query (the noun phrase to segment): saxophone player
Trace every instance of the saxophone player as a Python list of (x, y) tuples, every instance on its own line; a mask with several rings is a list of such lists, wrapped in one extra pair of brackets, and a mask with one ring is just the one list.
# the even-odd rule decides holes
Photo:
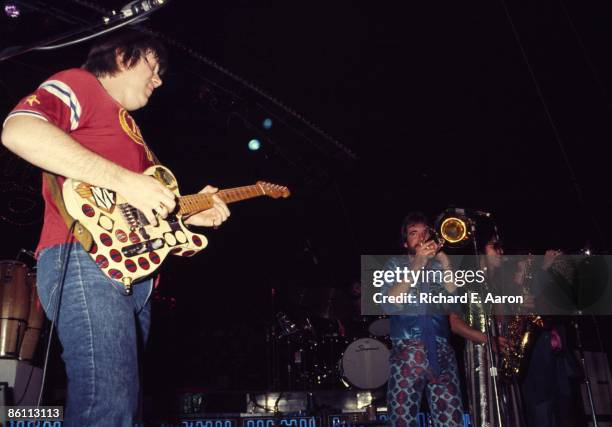
[[(572, 412), (573, 406), (571, 379), (576, 377), (577, 366), (567, 343), (567, 333), (564, 320), (561, 316), (547, 316), (543, 326), (535, 338), (529, 359), (525, 366), (525, 370), (521, 385), (527, 427), (569, 427), (577, 424)], [(547, 287), (553, 287), (557, 286), (550, 269), (559, 259), (562, 254), (560, 250), (549, 249), (545, 253), (540, 264), (535, 266), (536, 271), (533, 278), (532, 290), (534, 294), (536, 313), (544, 311), (546, 302), (542, 296)], [(519, 274), (525, 266), (519, 266)]]

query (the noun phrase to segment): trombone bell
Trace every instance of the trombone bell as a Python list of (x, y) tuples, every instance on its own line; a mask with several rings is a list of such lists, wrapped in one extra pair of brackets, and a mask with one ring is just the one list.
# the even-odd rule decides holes
[(463, 219), (456, 217), (446, 217), (442, 222), (440, 226), (440, 235), (450, 244), (457, 244), (462, 242), (468, 238), (468, 228), (466, 223)]

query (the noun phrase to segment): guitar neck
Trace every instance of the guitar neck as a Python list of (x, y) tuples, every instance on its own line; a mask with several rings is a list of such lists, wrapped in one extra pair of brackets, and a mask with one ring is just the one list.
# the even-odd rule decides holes
[[(178, 199), (179, 209), (178, 214), (183, 215), (192, 215), (205, 210), (210, 209), (213, 205), (212, 194), (194, 194), (192, 195), (183, 196)], [(218, 191), (216, 194), (222, 201), (228, 204), (265, 195), (266, 193), (259, 184), (232, 188)]]

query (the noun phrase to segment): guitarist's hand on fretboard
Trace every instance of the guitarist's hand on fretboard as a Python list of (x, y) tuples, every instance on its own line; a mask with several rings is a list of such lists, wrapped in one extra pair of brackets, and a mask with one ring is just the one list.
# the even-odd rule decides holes
[[(217, 195), (212, 196), (213, 203), (213, 207), (189, 217), (183, 222), (188, 225), (211, 227), (215, 227), (220, 225), (230, 216), (230, 212), (227, 206)], [(213, 194), (217, 192), (218, 188), (207, 185), (197, 194)]]

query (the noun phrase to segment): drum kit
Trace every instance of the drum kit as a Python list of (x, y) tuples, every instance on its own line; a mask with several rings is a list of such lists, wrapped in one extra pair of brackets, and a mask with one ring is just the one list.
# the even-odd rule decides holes
[(285, 367), (286, 384), (288, 388), (300, 388), (304, 390), (350, 388), (373, 390), (385, 385), (389, 375), (390, 342), (389, 337), (390, 322), (387, 317), (359, 316), (359, 300), (348, 295), (334, 288), (295, 288), (288, 291), (290, 303), (284, 305), (285, 310), (276, 312), (276, 340), (282, 354), (280, 365)]
[(34, 357), (45, 320), (45, 316), (38, 297), (36, 285), (36, 271), (28, 268), (25, 263), (18, 261), (0, 261), (0, 359), (17, 359), (22, 361), (31, 362)]

